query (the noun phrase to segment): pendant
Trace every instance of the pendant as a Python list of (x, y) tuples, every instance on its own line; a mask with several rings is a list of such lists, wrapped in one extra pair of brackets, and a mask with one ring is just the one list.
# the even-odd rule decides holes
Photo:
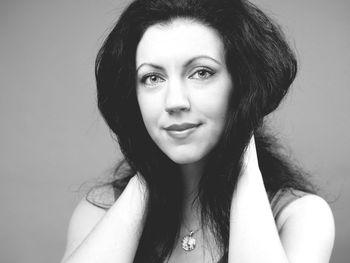
[(196, 244), (196, 240), (192, 236), (194, 232), (192, 231), (190, 231), (189, 235), (184, 236), (182, 240), (182, 248), (186, 251), (193, 251), (191, 250), (195, 249)]

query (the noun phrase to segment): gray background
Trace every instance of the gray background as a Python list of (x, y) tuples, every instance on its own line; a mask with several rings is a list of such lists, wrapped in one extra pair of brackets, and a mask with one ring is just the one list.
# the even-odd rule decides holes
[[(59, 262), (63, 254), (67, 226), (74, 207), (89, 186), (107, 176), (111, 167), (119, 157), (119, 152), (96, 108), (93, 66), (95, 55), (108, 29), (126, 4), (124, 1), (100, 0), (62, 0), (58, 1), (38, 0), (5, 0), (0, 3), (0, 93), (0, 173), (1, 177), (0, 192), (0, 261), (5, 263), (20, 262), (34, 263)], [(348, 223), (350, 195), (349, 168), (349, 116), (350, 51), (350, 3), (345, 0), (296, 0), (292, 1), (272, 0), (254, 0), (281, 24), (297, 53), (300, 61), (300, 70), (291, 92), (279, 110), (272, 117), (276, 129), (291, 148), (299, 163), (312, 173), (323, 188), (324, 198), (331, 202), (336, 224), (336, 239), (332, 262), (348, 262), (350, 255), (350, 227)]]

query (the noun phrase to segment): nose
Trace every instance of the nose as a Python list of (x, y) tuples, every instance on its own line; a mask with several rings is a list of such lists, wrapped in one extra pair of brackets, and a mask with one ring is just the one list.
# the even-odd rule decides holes
[(165, 103), (165, 111), (169, 113), (170, 114), (177, 113), (190, 110), (190, 103), (186, 89), (185, 85), (179, 81), (174, 81), (174, 80), (168, 82), (168, 86), (166, 94)]

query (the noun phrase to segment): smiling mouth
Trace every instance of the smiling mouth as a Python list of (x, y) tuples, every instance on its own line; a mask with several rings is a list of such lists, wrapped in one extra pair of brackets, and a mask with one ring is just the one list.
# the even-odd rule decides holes
[(169, 126), (165, 128), (166, 131), (169, 136), (175, 139), (184, 139), (186, 138), (195, 131), (196, 131), (199, 126), (201, 126), (201, 123), (197, 124), (189, 123), (186, 123), (182, 124), (176, 124)]
[(165, 130), (170, 131), (180, 132), (185, 131), (190, 129), (195, 128), (201, 125), (201, 123), (197, 124), (191, 123), (185, 123), (181, 124), (174, 124), (169, 126), (165, 128)]

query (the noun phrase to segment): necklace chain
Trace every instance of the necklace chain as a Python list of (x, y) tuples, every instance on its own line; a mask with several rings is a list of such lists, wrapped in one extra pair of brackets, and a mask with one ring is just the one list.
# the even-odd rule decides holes
[(194, 238), (194, 234), (198, 232), (200, 229), (200, 227), (197, 227), (199, 228), (193, 230), (189, 229), (185, 223), (184, 217), (183, 219), (183, 225), (186, 230), (189, 233), (182, 238), (181, 243), (182, 248), (186, 251), (189, 252), (195, 249), (196, 245), (196, 239)]

